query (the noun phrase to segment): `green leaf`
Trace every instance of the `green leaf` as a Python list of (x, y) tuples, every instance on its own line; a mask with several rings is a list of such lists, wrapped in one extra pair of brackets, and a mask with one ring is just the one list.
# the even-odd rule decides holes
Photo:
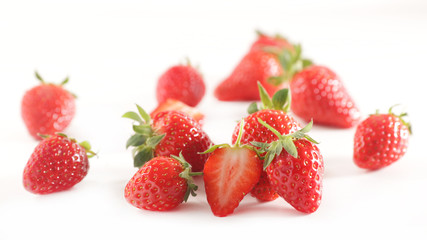
[(254, 102), (250, 104), (247, 110), (248, 113), (251, 114), (259, 111), (258, 106), (256, 102)]
[(60, 85), (62, 86), (68, 83), (69, 81), (69, 77), (67, 76), (61, 83)]
[(153, 148), (159, 144), (161, 140), (165, 137), (165, 134), (163, 134), (161, 135), (153, 136), (147, 139), (146, 144), (148, 147), (152, 147)]
[(80, 142), (79, 145), (83, 147), (86, 151), (90, 151), (91, 150), (91, 146), (89, 142), (87, 141), (82, 141), (84, 142)]
[(143, 144), (144, 144), (147, 139), (147, 137), (143, 135), (139, 134), (135, 134), (129, 138), (126, 144), (126, 148), (128, 148), (130, 146), (139, 146)]
[(35, 71), (35, 75), (38, 80), (43, 83), (45, 83), (45, 82), (42, 77), (41, 77), (37, 71)]
[(145, 123), (150, 123), (151, 119), (149, 114), (141, 107), (138, 105), (136, 105), (141, 116), (145, 121)]
[(272, 101), (269, 95), (265, 89), (259, 81), (258, 83), (258, 87), (261, 101), (263, 105), (263, 109), (271, 109), (271, 108), (273, 105)]
[(141, 167), (147, 162), (154, 157), (153, 153), (153, 149), (149, 147), (143, 147), (139, 152), (138, 151), (134, 157), (134, 167), (138, 167), (139, 168)]
[(147, 124), (142, 124), (144, 125), (133, 125), (133, 130), (137, 133), (148, 136), (150, 136), (152, 133), (153, 132), (151, 126)]
[(249, 143), (251, 143), (251, 145), (253, 145), (255, 147), (266, 150), (270, 144), (265, 142), (261, 142), (253, 141)]
[(123, 118), (127, 118), (133, 120), (134, 120), (142, 124), (143, 123), (142, 120), (138, 114), (134, 112), (130, 111), (122, 115)]
[(289, 102), (290, 98), (289, 89), (285, 88), (276, 92), (273, 96), (272, 101), (273, 105), (273, 109), (279, 110), (283, 110), (285, 105)]
[(303, 69), (312, 65), (313, 65), (313, 61), (309, 59), (302, 59), (302, 65)]
[(295, 158), (299, 157), (298, 156), (298, 152), (296, 147), (292, 139), (293, 138), (287, 137), (289, 138), (284, 138), (282, 141), (283, 148), (292, 156)]
[(230, 147), (230, 145), (228, 144), (221, 144), (217, 145), (214, 145), (210, 147), (210, 148), (205, 151), (201, 153), (198, 154), (205, 154), (214, 152), (217, 148)]

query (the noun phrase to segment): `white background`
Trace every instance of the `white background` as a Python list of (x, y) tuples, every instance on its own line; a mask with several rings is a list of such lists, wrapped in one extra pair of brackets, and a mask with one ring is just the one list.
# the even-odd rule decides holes
[[(231, 235), (240, 239), (272, 237), (283, 239), (307, 238), (388, 238), (427, 239), (427, 167), (423, 137), (426, 133), (425, 95), (427, 42), (427, 1), (256, 1), (82, 1), (1, 1), (0, 5), (0, 102), (1, 106), (0, 147), (0, 239), (78, 239), (171, 238), (219, 239)], [(188, 58), (203, 71), (208, 90), (199, 108), (206, 116), (205, 130), (215, 143), (229, 142), (236, 122), (244, 116), (247, 103), (219, 103), (213, 96), (213, 88), (229, 74), (256, 38), (256, 28), (270, 34), (279, 33), (302, 45), (306, 55), (318, 63), (327, 65), (339, 74), (365, 116), (379, 109), (386, 111), (390, 105), (399, 103), (409, 112), (414, 130), (407, 155), (395, 164), (379, 171), (370, 172), (357, 168), (352, 162), (353, 129), (340, 130), (315, 126), (311, 135), (321, 142), (319, 146), (324, 156), (325, 168), (323, 201), (318, 211), (310, 215), (300, 214), (281, 199), (260, 205), (251, 197), (246, 197), (234, 214), (224, 218), (213, 217), (205, 198), (202, 185), (198, 196), (170, 212), (161, 213), (139, 210), (128, 204), (123, 197), (124, 186), (135, 172), (130, 154), (124, 146), (131, 133), (131, 121), (119, 117), (125, 112), (134, 109), (136, 102), (149, 111), (157, 105), (154, 92), (157, 79), (167, 68)], [(76, 116), (66, 133), (81, 140), (89, 140), (100, 158), (92, 158), (89, 175), (71, 190), (46, 196), (32, 195), (22, 187), (22, 171), (37, 142), (28, 135), (20, 115), (20, 102), (24, 92), (37, 84), (34, 74), (36, 68), (47, 81), (59, 82), (69, 75), (68, 89), (78, 95)]]

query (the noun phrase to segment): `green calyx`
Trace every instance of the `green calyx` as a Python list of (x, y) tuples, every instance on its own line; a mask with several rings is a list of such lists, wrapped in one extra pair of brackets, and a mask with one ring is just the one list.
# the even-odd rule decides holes
[[(396, 104), (392, 106), (391, 106), (388, 111), (388, 115), (389, 114), (399, 118), (403, 125), (405, 125), (408, 129), (410, 134), (412, 134), (412, 125), (406, 118), (408, 117), (408, 113), (406, 112), (404, 112), (399, 114), (395, 114), (393, 111), (394, 108), (400, 105), (401, 104)], [(375, 115), (378, 115), (380, 112), (377, 108)]]
[(154, 149), (161, 141), (164, 138), (165, 134), (158, 134), (152, 129), (151, 124), (151, 118), (149, 114), (142, 108), (137, 104), (138, 113), (130, 111), (122, 115), (123, 118), (127, 118), (133, 120), (138, 123), (133, 125), (133, 129), (135, 133), (128, 139), (126, 144), (126, 148), (134, 147), (132, 151), (134, 162), (134, 167), (141, 167), (148, 161), (154, 157)]
[(244, 127), (245, 123), (243, 118), (240, 122), (240, 124), (238, 136), (234, 145), (233, 146), (229, 146), (231, 145), (225, 143), (211, 146), (210, 148), (199, 154), (205, 154), (214, 152), (216, 149), (221, 148), (227, 148), (225, 147), (232, 148), (248, 148), (248, 149), (256, 151), (254, 147), (246, 144), (242, 145), (241, 144), (241, 139), (244, 131)]
[(270, 143), (256, 142), (251, 142), (252, 145), (258, 148), (259, 155), (266, 153), (264, 157), (264, 167), (263, 165), (264, 170), (269, 166), (275, 157), (280, 155), (283, 149), (290, 154), (293, 158), (298, 158), (298, 151), (293, 141), (304, 138), (314, 143), (318, 144), (319, 143), (306, 134), (310, 131), (313, 125), (313, 121), (312, 120), (303, 128), (291, 134), (283, 135), (264, 121), (258, 118), (258, 122), (260, 123), (274, 133), (279, 139)]
[[(49, 84), (47, 83), (46, 83), (39, 73), (36, 70), (35, 72), (35, 77), (43, 84)], [(58, 85), (62, 86), (68, 83), (69, 82), (69, 78), (68, 76)]]
[(186, 180), (187, 184), (187, 188), (186, 192), (184, 196), (185, 203), (188, 200), (190, 193), (193, 197), (197, 195), (196, 193), (198, 186), (194, 183), (193, 176), (200, 176), (204, 174), (201, 172), (192, 172), (191, 170), (192, 166), (186, 161), (182, 154), (182, 152), (180, 152), (179, 156), (171, 155), (172, 158), (178, 161), (182, 164), (184, 170), (179, 174), (180, 177)]
[(251, 114), (258, 111), (265, 109), (267, 109), (280, 110), (284, 112), (288, 112), (291, 104), (291, 96), (290, 89), (286, 88), (280, 90), (275, 93), (271, 99), (269, 95), (267, 92), (260, 82), (258, 82), (258, 87), (261, 101), (261, 105), (260, 106), (255, 102), (252, 103), (248, 108), (248, 113)]
[(311, 60), (302, 58), (302, 48), (300, 44), (295, 44), (292, 49), (282, 49), (275, 47), (264, 47), (264, 51), (272, 54), (276, 56), (281, 66), (283, 71), (282, 75), (278, 76), (274, 76), (270, 77), (267, 81), (271, 84), (277, 86), (285, 82), (289, 82), (293, 77), (296, 73), (309, 66), (313, 64)]
[[(88, 141), (84, 141), (79, 143), (78, 144), (85, 149), (87, 157), (90, 158), (91, 158), (98, 155), (94, 152), (91, 149), (91, 145)], [(77, 143), (77, 141), (75, 138), (71, 138), (66, 135), (67, 134), (61, 133), (55, 133), (55, 135), (60, 136), (66, 138), (75, 143)], [(39, 134), (38, 134), (42, 139), (46, 139), (52, 137), (51, 135)]]

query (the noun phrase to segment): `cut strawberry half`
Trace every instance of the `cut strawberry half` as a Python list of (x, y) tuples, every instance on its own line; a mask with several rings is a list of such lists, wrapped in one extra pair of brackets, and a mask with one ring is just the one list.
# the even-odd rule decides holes
[(178, 100), (172, 99), (170, 98), (166, 100), (166, 101), (159, 104), (156, 109), (153, 110), (150, 115), (152, 119), (153, 118), (160, 112), (174, 110), (183, 112), (187, 114), (193, 118), (197, 122), (202, 126), (203, 125), (204, 115), (200, 111), (195, 108), (188, 105)]
[(234, 209), (237, 208), (242, 199), (249, 193), (259, 180), (262, 170), (262, 163), (253, 147), (246, 145), (240, 146), (240, 140), (244, 124), (242, 120), (240, 131), (240, 136), (234, 147), (227, 144), (215, 145), (204, 153), (213, 152), (204, 165), (204, 177), (205, 189), (208, 202), (214, 215), (219, 217), (223, 217), (233, 213)]

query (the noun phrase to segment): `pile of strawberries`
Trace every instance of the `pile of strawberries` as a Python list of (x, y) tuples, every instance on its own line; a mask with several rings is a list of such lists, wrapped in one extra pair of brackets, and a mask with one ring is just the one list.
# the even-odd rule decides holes
[[(232, 146), (226, 143), (215, 145), (203, 129), (204, 114), (195, 108), (205, 95), (205, 85), (202, 75), (190, 64), (174, 66), (166, 71), (158, 80), (156, 94), (159, 105), (150, 114), (137, 104), (137, 111), (126, 112), (123, 117), (133, 120), (133, 134), (126, 143), (127, 148), (131, 147), (135, 167), (140, 168), (125, 186), (124, 195), (127, 201), (137, 208), (156, 211), (167, 211), (186, 201), (190, 195), (195, 196), (198, 188), (193, 178), (203, 177), (207, 200), (214, 215), (222, 217), (232, 214), (244, 197), (249, 194), (262, 202), (274, 200), (281, 197), (298, 211), (306, 213), (314, 213), (321, 204), (324, 160), (316, 141), (307, 134), (314, 124), (338, 128), (349, 128), (357, 126), (354, 139), (354, 162), (358, 167), (374, 170), (387, 166), (401, 158), (407, 150), (409, 136), (411, 132), (410, 124), (404, 120), (406, 113), (395, 115), (392, 107), (387, 114), (376, 113), (361, 121), (361, 114), (338, 76), (330, 69), (303, 58), (301, 46), (293, 44), (280, 36), (268, 36), (259, 32), (258, 38), (230, 75), (215, 88), (214, 95), (219, 101), (257, 101), (248, 106), (248, 115), (239, 122), (231, 134)], [(24, 186), (28, 191), (39, 194), (46, 194), (68, 189), (82, 180), (86, 175), (89, 168), (88, 158), (95, 155), (88, 142), (79, 142), (61, 133), (71, 121), (75, 112), (74, 96), (63, 88), (68, 78), (59, 85), (45, 83), (38, 73), (35, 74), (42, 83), (25, 93), (22, 103), (22, 117), (31, 135), (37, 139), (42, 139), (31, 156), (24, 170), (23, 178)], [(290, 115), (290, 111), (308, 124), (302, 124)]]

